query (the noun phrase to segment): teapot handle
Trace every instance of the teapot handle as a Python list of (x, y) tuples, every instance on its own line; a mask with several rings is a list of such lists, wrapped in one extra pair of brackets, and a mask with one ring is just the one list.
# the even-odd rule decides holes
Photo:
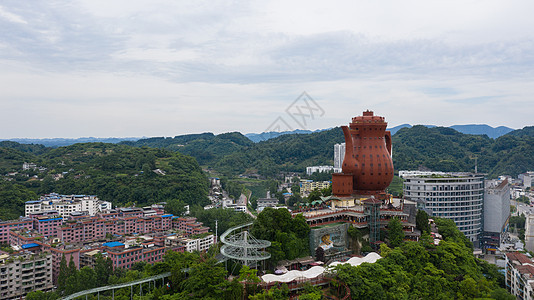
[(386, 147), (390, 155), (391, 157), (392, 155), (392, 145), (391, 132), (389, 131), (385, 131), (385, 137)]

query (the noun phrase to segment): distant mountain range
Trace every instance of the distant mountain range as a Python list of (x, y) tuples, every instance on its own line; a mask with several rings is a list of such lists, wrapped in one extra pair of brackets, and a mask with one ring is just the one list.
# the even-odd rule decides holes
[[(135, 142), (142, 139), (146, 139), (146, 137), (129, 137), (123, 138), (119, 137), (115, 138), (105, 138), (83, 137), (74, 139), (66, 138), (55, 138), (35, 139), (25, 138), (3, 139), (6, 141), (12, 141), (24, 144), (40, 144), (49, 147), (56, 147), (67, 146), (79, 143), (95, 142), (114, 143), (119, 143), (125, 141)], [(495, 127), (495, 128), (485, 124), (470, 124), (468, 125), (454, 125), (449, 127), (461, 133), (477, 135), (486, 135), (491, 138), (494, 139), (511, 132), (515, 129), (503, 126)], [(249, 133), (243, 135), (255, 143), (269, 140), (283, 135), (292, 134), (308, 134), (330, 130), (331, 128), (326, 129), (320, 129), (315, 131), (298, 129), (293, 131), (277, 132)], [(402, 124), (388, 129), (391, 133), (393, 135), (403, 128), (410, 128), (414, 126), (408, 124)], [(436, 127), (435, 125), (423, 125), (426, 127), (431, 128)], [(194, 137), (197, 135), (183, 135), (186, 136)]]
[[(494, 139), (513, 131), (514, 129), (507, 127), (503, 126), (495, 127), (495, 128), (485, 124), (470, 124), (466, 125), (454, 125), (449, 127), (461, 133), (467, 134), (480, 135), (486, 135), (489, 137)], [(261, 141), (265, 141), (282, 135), (289, 134), (309, 134), (314, 132), (318, 132), (331, 129), (325, 129), (313, 131), (307, 130), (302, 130), (298, 129), (293, 131), (279, 132), (250, 133), (244, 135), (251, 140), (256, 143)], [(388, 129), (391, 133), (393, 135), (399, 130), (403, 128), (410, 128), (413, 126), (409, 124), (402, 124)], [(437, 127), (436, 125), (423, 125), (429, 128)]]
[(252, 133), (244, 134), (244, 137), (245, 136), (255, 143), (268, 140), (282, 135), (291, 134), (308, 134), (316, 132), (320, 132), (322, 131), (332, 129), (330, 128), (328, 129), (322, 129), (313, 131), (309, 130), (305, 130), (297, 129), (292, 131), (278, 132), (270, 132), (256, 133)]
[(39, 144), (43, 145), (47, 147), (56, 147), (67, 146), (79, 143), (97, 142), (110, 143), (119, 143), (123, 141), (136, 141), (145, 137), (140, 138), (138, 137), (114, 138), (105, 138), (85, 137), (80, 138), (51, 138), (37, 139), (23, 138), (3, 139), (3, 141), (12, 141), (17, 142), (23, 144)]

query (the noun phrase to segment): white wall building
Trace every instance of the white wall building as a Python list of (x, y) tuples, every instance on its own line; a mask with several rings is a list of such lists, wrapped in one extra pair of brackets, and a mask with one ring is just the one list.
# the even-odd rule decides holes
[(334, 168), (339, 169), (343, 168), (342, 167), (343, 162), (345, 154), (346, 144), (344, 143), (340, 143), (342, 144), (335, 144), (334, 147)]
[(65, 218), (69, 217), (74, 212), (86, 212), (90, 215), (93, 216), (106, 209), (111, 209), (112, 205), (111, 202), (103, 201), (92, 195), (61, 195), (53, 193), (52, 194), (41, 196), (39, 200), (27, 201), (25, 204), (25, 216), (36, 213), (53, 210), (58, 212), (58, 214)]
[(518, 178), (522, 181), (523, 185), (524, 188), (531, 187), (532, 185), (532, 180), (534, 176), (534, 171), (530, 171), (522, 174), (519, 174)]
[(510, 186), (507, 180), (485, 180), (484, 207), (483, 221), (484, 225), (483, 232), (483, 248), (489, 253), (494, 253), (500, 246), (502, 235), (505, 231), (510, 215)]
[(416, 202), (419, 209), (423, 209), (433, 216), (444, 218), (452, 219), (460, 231), (464, 233), (473, 243), (478, 244), (479, 238), (482, 232), (484, 188), (484, 179), (482, 175), (469, 173), (450, 173), (443, 175), (415, 176), (406, 176), (403, 189), (405, 199)]
[(415, 171), (401, 170), (397, 173), (399, 173), (399, 177), (404, 178), (410, 176), (420, 176), (439, 175), (443, 175), (447, 174), (445, 172), (433, 171)]
[(341, 169), (334, 168), (333, 166), (311, 166), (306, 168), (306, 174), (309, 176), (316, 172), (324, 172), (322, 173), (332, 172), (336, 173), (337, 172), (341, 172)]

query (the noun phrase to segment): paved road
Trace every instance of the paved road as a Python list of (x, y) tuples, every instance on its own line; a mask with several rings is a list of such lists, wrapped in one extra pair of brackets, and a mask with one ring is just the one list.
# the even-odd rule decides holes
[(530, 214), (534, 214), (534, 207), (531, 207), (531, 206), (524, 203), (515, 201), (516, 200), (511, 200), (511, 204), (517, 207), (517, 212), (513, 215), (519, 215), (524, 214), (525, 216)]

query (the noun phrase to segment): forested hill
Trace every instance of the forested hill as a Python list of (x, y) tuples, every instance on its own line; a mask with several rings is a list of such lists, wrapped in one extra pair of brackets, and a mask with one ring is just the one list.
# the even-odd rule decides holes
[[(288, 134), (254, 144), (238, 132), (218, 135), (207, 134), (180, 136), (173, 138), (154, 138), (124, 143), (129, 145), (140, 146), (159, 147), (180, 152), (195, 157), (201, 165), (212, 167), (226, 174), (257, 173), (267, 176), (273, 175), (280, 171), (292, 171), (303, 172), (306, 166), (317, 165), (331, 165), (333, 161), (333, 145), (344, 141), (342, 130), (338, 127), (328, 130), (304, 135), (298, 134)], [(484, 135), (463, 134), (451, 128), (441, 127), (429, 127), (419, 125), (411, 128), (402, 128), (393, 137), (393, 157), (396, 170), (409, 169), (425, 169), (441, 171), (474, 171), (475, 157), (477, 157), (478, 171), (487, 173), (491, 176), (506, 174), (515, 176), (520, 173), (534, 169), (534, 145), (533, 126), (511, 132), (496, 139), (492, 139)]]
[(405, 128), (400, 130), (393, 136), (394, 156), (394, 163), (396, 170), (424, 168), (441, 171), (474, 171), (475, 157), (477, 158), (479, 172), (488, 173), (491, 177), (505, 174), (515, 176), (525, 171), (534, 169), (534, 137), (525, 136), (515, 136), (510, 134), (504, 135), (496, 139), (491, 139), (486, 136), (463, 134), (449, 128), (440, 127), (430, 128), (423, 126), (415, 126), (409, 129)]
[[(207, 205), (208, 181), (195, 159), (172, 151), (145, 147), (139, 148), (123, 145), (99, 143), (86, 143), (46, 150), (43, 154), (36, 155), (13, 148), (0, 148), (0, 198), (3, 202), (0, 208), (0, 219), (16, 218), (23, 213), (24, 201), (35, 199), (37, 195), (53, 192), (65, 194), (93, 194), (104, 200), (111, 201), (115, 205), (123, 205), (129, 202), (138, 204), (138, 206), (176, 199), (191, 204)], [(22, 170), (23, 162), (35, 163), (37, 167), (43, 167), (47, 170)], [(162, 172), (153, 172), (159, 168)]]
[(327, 130), (310, 134), (288, 134), (264, 141), (255, 144), (239, 132), (216, 135), (209, 133), (194, 135), (179, 136), (172, 138), (158, 138), (144, 139), (134, 142), (122, 142), (127, 145), (157, 147), (177, 151), (195, 157), (201, 165), (211, 167), (226, 174), (257, 173), (268, 176), (272, 176), (283, 170), (301, 172), (307, 166), (321, 164), (332, 164), (333, 150), (334, 143), (340, 143), (344, 141), (342, 131), (338, 128)]

